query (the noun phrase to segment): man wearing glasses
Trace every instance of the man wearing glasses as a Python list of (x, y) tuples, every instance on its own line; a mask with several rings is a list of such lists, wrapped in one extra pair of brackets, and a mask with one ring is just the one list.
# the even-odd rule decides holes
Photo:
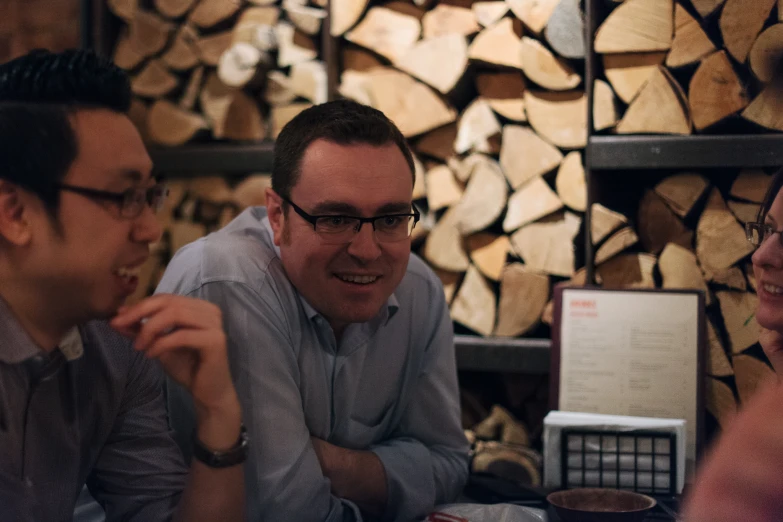
[[(151, 162), (137, 131), (126, 114), (131, 98), (129, 80), (120, 69), (88, 52), (72, 51), (59, 54), (37, 51), (0, 66), (0, 518), (5, 522), (71, 521), (78, 495), (85, 484), (104, 509), (106, 520), (138, 522), (242, 520), (244, 515), (244, 483), (241, 463), (246, 453), (239, 402), (231, 380), (219, 310), (213, 304), (181, 296), (156, 296), (131, 306), (122, 306), (138, 285), (137, 271), (149, 256), (149, 245), (162, 234), (154, 214), (166, 191), (151, 178)], [(163, 371), (193, 395), (197, 413), (193, 436), (198, 458), (188, 471), (167, 422)]]
[[(221, 307), (226, 327), (232, 374), (239, 393), (249, 434), (254, 441), (246, 469), (250, 520), (256, 521), (332, 522), (370, 520), (410, 521), (428, 513), (435, 505), (456, 500), (468, 476), (468, 445), (461, 428), (452, 325), (440, 281), (411, 251), (410, 236), (420, 215), (412, 205), (413, 159), (399, 130), (379, 111), (347, 100), (318, 105), (301, 113), (285, 127), (276, 141), (272, 188), (267, 191), (267, 208), (250, 208), (222, 230), (183, 248), (173, 259), (158, 289), (207, 299)], [(169, 398), (173, 421), (187, 433), (187, 397), (173, 389)]]

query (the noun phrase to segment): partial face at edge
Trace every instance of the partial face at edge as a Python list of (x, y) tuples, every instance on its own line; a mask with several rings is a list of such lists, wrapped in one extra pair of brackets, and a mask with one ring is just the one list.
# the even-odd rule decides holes
[[(286, 273), (301, 295), (338, 330), (350, 323), (368, 321), (377, 314), (401, 281), (407, 268), (411, 245), (410, 239), (397, 242), (378, 243), (374, 238), (371, 224), (365, 223), (351, 243), (340, 245), (326, 244), (309, 223), (291, 209), (283, 216), (278, 202), (269, 200), (269, 214)], [(392, 143), (380, 147), (364, 144), (341, 145), (319, 139), (308, 147), (301, 162), (299, 179), (291, 193), (291, 200), (311, 215), (334, 214), (370, 217), (393, 213), (411, 212), (413, 182), (412, 175), (402, 152)]]
[[(759, 304), (756, 316), (758, 322), (762, 327), (783, 333), (783, 250), (778, 235), (766, 238), (753, 255), (752, 259), (755, 276), (758, 288)], [(766, 223), (770, 224), (774, 230), (779, 231), (783, 230), (783, 191), (780, 191), (773, 202), (766, 218)]]

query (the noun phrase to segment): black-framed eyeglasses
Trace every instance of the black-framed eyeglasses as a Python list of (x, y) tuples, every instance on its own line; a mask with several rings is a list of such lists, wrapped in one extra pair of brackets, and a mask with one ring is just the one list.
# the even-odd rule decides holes
[(783, 234), (779, 231), (775, 230), (773, 226), (767, 223), (753, 222), (748, 222), (745, 226), (746, 236), (747, 240), (755, 247), (759, 247), (763, 242), (774, 234), (778, 232), (778, 239), (782, 247), (783, 245)]
[(56, 188), (84, 196), (91, 199), (107, 201), (114, 203), (119, 207), (121, 217), (128, 219), (133, 219), (139, 216), (147, 205), (157, 212), (161, 208), (168, 193), (168, 188), (162, 183), (158, 183), (148, 188), (131, 188), (122, 192), (116, 192), (106, 191), (66, 184), (58, 184)]
[(375, 239), (379, 242), (393, 242), (405, 240), (410, 237), (413, 230), (420, 217), (420, 213), (414, 207), (411, 213), (389, 214), (367, 218), (343, 215), (311, 215), (285, 197), (280, 197), (293, 208), (296, 213), (313, 226), (315, 232), (327, 243), (336, 244), (349, 243), (359, 232), (364, 223), (370, 223), (373, 227)]

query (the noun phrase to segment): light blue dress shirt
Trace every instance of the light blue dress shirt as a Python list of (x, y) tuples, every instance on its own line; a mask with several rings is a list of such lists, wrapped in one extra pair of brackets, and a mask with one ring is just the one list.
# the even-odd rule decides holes
[[(440, 281), (421, 259), (412, 254), (403, 280), (377, 316), (368, 322), (349, 326), (338, 344), (328, 322), (302, 298), (285, 275), (264, 207), (249, 208), (226, 227), (181, 249), (171, 261), (157, 291), (190, 295), (208, 300), (221, 307), (228, 341), (231, 370), (242, 403), (244, 420), (251, 440), (251, 452), (246, 468), (249, 519), (253, 521), (331, 522), (365, 520), (352, 502), (333, 496), (310, 441), (310, 434), (344, 448), (371, 450), (381, 459), (387, 475), (388, 505), (383, 520), (408, 521), (425, 516), (435, 505), (456, 500), (468, 479), (468, 445), (460, 424), (460, 410), (452, 325)], [(169, 396), (173, 426), (188, 438), (193, 430), (190, 397), (173, 386)]]

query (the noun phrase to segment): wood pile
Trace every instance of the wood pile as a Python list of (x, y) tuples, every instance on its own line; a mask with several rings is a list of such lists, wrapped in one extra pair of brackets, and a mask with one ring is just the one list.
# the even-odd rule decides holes
[(783, 105), (783, 77), (779, 65), (783, 52), (783, 18), (779, 3), (774, 0), (627, 0), (616, 4), (597, 29), (593, 43), (598, 56), (598, 70), (602, 72), (596, 86), (595, 105), (610, 103), (618, 108), (619, 118), (616, 125), (596, 124), (595, 131), (607, 130), (619, 134), (660, 134), (687, 135), (697, 133), (775, 131), (783, 131), (783, 120), (780, 116)]
[(318, 40), (326, 13), (322, 6), (309, 6), (306, 0), (284, 0), (282, 4), (267, 0), (108, 0), (108, 8), (122, 23), (113, 52), (113, 61), (131, 74), (134, 98), (131, 115), (147, 142), (158, 145), (174, 146), (202, 138), (236, 141), (255, 141), (275, 137), (284, 124), (309, 105), (327, 101), (327, 68), (318, 58)]

